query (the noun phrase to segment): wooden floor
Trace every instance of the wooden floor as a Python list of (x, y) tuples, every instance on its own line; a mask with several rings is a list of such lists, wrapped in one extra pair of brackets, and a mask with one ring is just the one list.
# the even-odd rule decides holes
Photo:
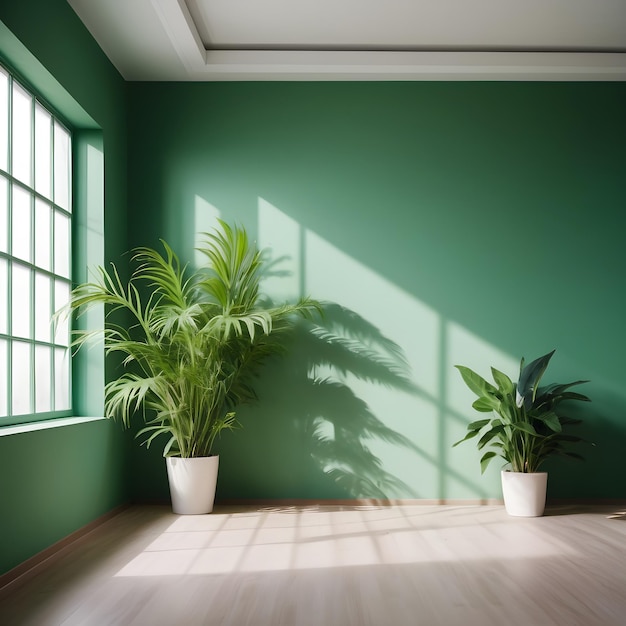
[(0, 624), (50, 626), (174, 626), (210, 625), (231, 626), (358, 626), (443, 625), (605, 626), (626, 624), (626, 511), (617, 507), (551, 508), (543, 518), (509, 518), (500, 506), (421, 506), (381, 507), (311, 507), (219, 508), (208, 516), (175, 516), (165, 507), (129, 508), (68, 548), (24, 582), (15, 582), (0, 593)]

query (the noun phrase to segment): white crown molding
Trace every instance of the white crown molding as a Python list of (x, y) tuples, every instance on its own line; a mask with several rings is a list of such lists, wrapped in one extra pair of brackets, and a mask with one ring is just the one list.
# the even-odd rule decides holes
[(185, 79), (193, 81), (246, 80), (435, 80), (545, 81), (626, 81), (626, 53), (546, 52), (467, 52), (449, 51), (439, 52), (361, 51), (206, 50), (184, 0), (150, 0), (185, 70)]
[(412, 52), (248, 51), (207, 51), (205, 65), (189, 68), (191, 80), (255, 79), (260, 80), (474, 80), (615, 81), (626, 81), (626, 54), (591, 53), (463, 52)]
[(191, 74), (200, 67), (207, 66), (207, 54), (197, 28), (184, 0), (151, 0), (153, 6), (171, 43), (183, 64)]

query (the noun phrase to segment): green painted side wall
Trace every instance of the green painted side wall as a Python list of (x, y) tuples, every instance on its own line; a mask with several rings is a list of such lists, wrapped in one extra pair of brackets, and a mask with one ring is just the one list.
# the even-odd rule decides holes
[[(82, 234), (83, 254), (92, 259), (94, 250), (108, 259), (116, 259), (127, 249), (126, 230), (126, 85), (66, 2), (62, 0), (24, 0), (0, 3), (0, 57), (65, 118), (75, 131), (81, 174), (95, 176), (100, 187), (91, 197), (80, 180), (75, 190), (79, 202), (90, 208), (77, 228)], [(128, 453), (128, 438), (115, 423), (101, 420), (70, 426), (0, 436), (0, 535), (2, 542), (0, 553), (1, 574), (129, 499), (125, 470)], [(75, 381), (74, 396), (76, 413), (93, 416), (102, 415), (103, 360), (91, 356)], [(102, 196), (105, 200), (103, 225)]]
[[(586, 463), (556, 462), (550, 465), (550, 497), (619, 498), (626, 496), (621, 464), (626, 435), (626, 390), (624, 383), (626, 292), (624, 288), (626, 208), (626, 85), (622, 83), (297, 83), (133, 84), (129, 86), (130, 238), (133, 244), (156, 245), (158, 237), (166, 238), (185, 259), (193, 261), (194, 232), (213, 227), (216, 215), (243, 223), (290, 275), (268, 281), (268, 292), (278, 298), (304, 294), (341, 304), (359, 315), (336, 314), (331, 321), (346, 335), (359, 336), (379, 354), (364, 363), (298, 335), (288, 359), (270, 364), (259, 382), (260, 405), (240, 413), (243, 429), (220, 440), (221, 468), (217, 496), (225, 498), (338, 498), (372, 494), (406, 498), (475, 498), (500, 497), (497, 465), (481, 476), (475, 446), (450, 447), (477, 415), (469, 408), (472, 400), (453, 365), (464, 364), (488, 376), (491, 364), (515, 377), (520, 357), (533, 358), (557, 348), (545, 382), (591, 379), (585, 390), (594, 402), (584, 407), (581, 433), (597, 444), (582, 448)], [(136, 494), (147, 499), (168, 496), (160, 451), (135, 451)], [(412, 393), (402, 390), (393, 374), (402, 359), (382, 349), (384, 339), (396, 342), (411, 367)], [(362, 486), (364, 476), (379, 486)]]
[(124, 454), (127, 447), (115, 425), (106, 419), (92, 422), (0, 437), (0, 466), (2, 473), (0, 484), (3, 496), (0, 530), (2, 538), (2, 549), (0, 557), (0, 572), (5, 572), (126, 501), (120, 468), (124, 466)]

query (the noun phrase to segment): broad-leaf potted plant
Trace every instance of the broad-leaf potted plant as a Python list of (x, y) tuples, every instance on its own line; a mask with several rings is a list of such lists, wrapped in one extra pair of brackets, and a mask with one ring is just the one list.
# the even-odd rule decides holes
[(469, 423), (464, 439), (456, 442), (453, 446), (478, 437), (477, 446), (479, 450), (487, 449), (479, 462), (483, 473), (493, 458), (500, 456), (511, 467), (501, 472), (503, 493), (506, 510), (510, 515), (527, 516), (539, 516), (543, 514), (546, 500), (547, 473), (538, 471), (547, 458), (558, 455), (579, 459), (583, 456), (569, 450), (569, 445), (583, 440), (566, 432), (569, 426), (577, 424), (581, 421), (564, 415), (561, 403), (568, 401), (590, 401), (587, 396), (571, 391), (571, 387), (587, 382), (582, 380), (564, 384), (555, 384), (539, 387), (540, 382), (555, 350), (527, 364), (521, 359), (519, 377), (515, 384), (507, 375), (492, 367), (491, 371), (495, 385), (490, 383), (470, 369), (460, 365), (456, 366), (469, 389), (479, 397), (471, 406), (478, 412), (493, 412), (494, 416)]
[[(98, 267), (96, 280), (75, 287), (65, 312), (81, 313), (96, 305), (105, 305), (106, 328), (75, 333), (74, 346), (79, 348), (104, 332), (105, 353), (122, 355), (122, 373), (107, 384), (105, 390), (105, 412), (108, 417), (118, 417), (128, 427), (135, 412), (141, 413), (146, 423), (137, 434), (148, 447), (157, 438), (163, 442), (174, 513), (209, 513), (213, 507), (217, 474), (218, 457), (213, 455), (213, 445), (220, 432), (237, 427), (235, 408), (256, 398), (252, 380), (265, 358), (284, 350), (278, 336), (292, 325), (294, 316), (310, 317), (320, 304), (308, 298), (280, 306), (269, 306), (260, 295), (263, 261), (262, 253), (250, 242), (245, 229), (221, 222), (214, 232), (206, 234), (206, 243), (200, 250), (207, 258), (207, 265), (195, 270), (182, 266), (177, 256), (166, 242), (162, 241), (164, 253), (148, 247), (137, 248), (132, 258), (135, 268), (127, 284), (123, 283), (115, 266), (108, 270)], [(111, 314), (125, 311), (129, 326), (111, 323)], [(208, 485), (195, 475), (197, 469), (201, 475), (208, 471)]]

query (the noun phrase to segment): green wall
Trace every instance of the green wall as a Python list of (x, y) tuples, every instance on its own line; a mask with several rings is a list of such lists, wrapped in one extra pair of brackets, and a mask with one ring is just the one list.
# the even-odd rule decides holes
[[(581, 433), (597, 444), (583, 449), (587, 462), (551, 464), (550, 497), (615, 498), (626, 497), (620, 462), (626, 437), (626, 395), (622, 357), (626, 349), (623, 233), (626, 227), (626, 85), (622, 83), (361, 83), (283, 83), (129, 84), (130, 239), (134, 245), (151, 244), (164, 237), (191, 262), (195, 231), (211, 229), (217, 215), (242, 222), (290, 275), (269, 280), (266, 288), (276, 299), (306, 294), (340, 304), (358, 315), (335, 309), (328, 324), (376, 349), (368, 361), (298, 335), (290, 358), (268, 367), (259, 384), (261, 404), (241, 412), (243, 430), (222, 438), (219, 498), (338, 498), (368, 495), (407, 498), (484, 498), (500, 496), (497, 464), (481, 477), (474, 446), (450, 448), (472, 418), (471, 397), (452, 365), (462, 363), (487, 375), (492, 364), (515, 376), (520, 357), (533, 358), (557, 348), (545, 381), (591, 380), (585, 391), (592, 397)], [(141, 450), (134, 455), (137, 494), (146, 499), (166, 497), (165, 477), (158, 451)], [(385, 341), (397, 343), (411, 368), (409, 386), (402, 378), (402, 360)]]
[[(89, 258), (117, 259), (127, 248), (126, 229), (126, 85), (66, 2), (62, 0), (23, 0), (0, 3), (0, 58), (66, 118), (74, 131), (81, 178), (76, 179), (76, 198), (88, 210), (89, 220), (79, 219), (75, 244)], [(0, 534), (3, 546), (0, 553), (1, 574), (129, 499), (125, 478), (128, 439), (115, 424), (101, 420), (68, 426), (10, 434), (0, 430)], [(79, 415), (102, 416), (102, 388), (104, 376), (102, 361), (94, 351), (74, 383), (75, 410)], [(83, 183), (88, 175), (91, 181), (89, 190)], [(78, 269), (79, 279), (85, 276), (83, 267)]]

